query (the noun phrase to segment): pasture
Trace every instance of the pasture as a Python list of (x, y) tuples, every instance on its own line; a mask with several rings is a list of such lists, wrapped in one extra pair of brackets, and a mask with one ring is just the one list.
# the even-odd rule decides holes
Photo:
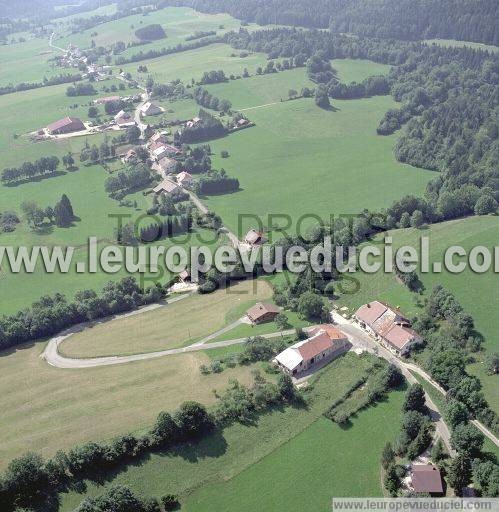
[(147, 14), (139, 14), (125, 17), (96, 26), (75, 34), (66, 34), (55, 40), (55, 44), (65, 48), (69, 42), (83, 48), (89, 47), (93, 39), (97, 46), (108, 46), (118, 41), (122, 41), (127, 44), (139, 42), (134, 32), (140, 28), (152, 24), (160, 24), (167, 34), (165, 38), (125, 49), (119, 56), (127, 57), (143, 51), (144, 53), (152, 49), (159, 49), (171, 47), (187, 42), (186, 37), (191, 36), (196, 32), (216, 31), (220, 35), (231, 30), (239, 30), (241, 22), (226, 14), (210, 14), (200, 13), (186, 7), (170, 7)]
[(138, 432), (150, 426), (160, 411), (176, 409), (184, 400), (196, 400), (208, 406), (215, 401), (212, 389), (223, 390), (231, 379), (236, 378), (246, 384), (250, 384), (252, 366), (239, 366), (217, 374), (202, 376), (198, 366), (211, 362), (209, 356), (202, 352), (184, 354), (128, 364), (82, 370), (63, 370), (51, 367), (40, 356), (46, 344), (39, 342), (0, 354), (0, 389), (4, 390), (0, 398), (2, 438), (0, 442), (0, 470), (4, 469), (10, 460), (27, 451), (34, 451), (47, 457), (53, 456), (58, 449), (69, 449), (74, 446), (88, 441), (104, 440), (132, 431)]
[(127, 64), (120, 66), (124, 71), (132, 73), (137, 79), (136, 70), (139, 65), (146, 65), (148, 72), (141, 79), (145, 81), (148, 75), (152, 76), (156, 82), (165, 83), (179, 78), (186, 83), (190, 83), (192, 79), (200, 80), (204, 72), (222, 69), (227, 76), (231, 74), (238, 75), (242, 74), (244, 68), (248, 68), (251, 74), (255, 73), (258, 66), (264, 66), (268, 60), (264, 53), (252, 53), (243, 58), (240, 52), (226, 44), (216, 43), (193, 50), (186, 51), (169, 55)]
[[(385, 112), (396, 105), (390, 97), (377, 97), (359, 100), (332, 101), (336, 110), (323, 110), (317, 107), (312, 99), (301, 99), (266, 105), (268, 98), (255, 99), (245, 107), (254, 107), (244, 112), (256, 126), (212, 142), (213, 163), (216, 168), (223, 168), (231, 175), (239, 179), (240, 190), (231, 194), (210, 197), (205, 200), (208, 207), (218, 213), (232, 230), (242, 235), (251, 227), (258, 227), (258, 220), (250, 216), (258, 217), (265, 228), (274, 223), (266, 212), (289, 216), (293, 224), (291, 232), (295, 232), (299, 219), (310, 214), (328, 220), (331, 214), (355, 214), (365, 208), (376, 210), (387, 206), (403, 195), (422, 193), (434, 173), (395, 162), (392, 150), (397, 136), (383, 137), (376, 135), (376, 127)], [(233, 101), (232, 92), (236, 91), (240, 83), (250, 88), (253, 78), (238, 82), (231, 82), (216, 89), (220, 96), (230, 100), (239, 108), (238, 99)], [(229, 151), (231, 158), (222, 160), (219, 155), (222, 150)], [(317, 221), (309, 218), (304, 220), (304, 226)], [(284, 185), (286, 191), (275, 193)]]
[[(327, 486), (320, 493), (316, 487), (321, 479), (316, 477), (326, 472), (328, 480), (334, 476), (339, 479), (338, 492), (342, 494), (365, 487), (367, 492), (380, 496), (379, 479), (379, 457), (383, 444), (395, 435), (402, 402), (401, 392), (391, 393), (389, 400), (353, 419), (352, 427), (344, 431), (330, 421), (321, 419), (322, 414), (329, 404), (344, 393), (369, 367), (369, 361), (354, 354), (348, 354), (329, 365), (321, 371), (320, 378), (309, 393), (310, 399), (308, 408), (278, 408), (257, 418), (248, 425), (235, 424), (191, 447), (180, 448), (171, 454), (153, 454), (141, 463), (127, 468), (102, 485), (88, 482), (86, 494), (69, 493), (62, 496), (61, 512), (71, 511), (86, 495), (102, 494), (104, 487), (121, 484), (148, 495), (160, 496), (168, 492), (178, 493), (186, 510), (223, 510), (234, 509), (235, 493), (241, 491), (244, 498), (236, 508), (247, 506), (242, 501), (248, 499), (248, 507), (259, 499), (262, 507), (257, 506), (251, 510), (267, 510), (272, 498), (267, 489), (276, 480), (276, 492), (283, 502), (282, 510), (287, 510), (288, 503), (284, 494), (286, 479), (294, 483), (305, 474), (306, 483), (321, 495), (317, 498), (320, 504), (326, 499)], [(269, 477), (269, 462), (275, 471), (281, 470), (289, 454), (288, 450), (300, 452), (305, 459), (299, 468), (293, 464), (282, 474), (272, 474), (272, 480), (264, 483)], [(358, 476), (341, 492), (345, 480), (339, 475), (345, 467), (345, 479), (354, 473), (358, 464), (362, 465), (364, 476), (359, 480)], [(266, 490), (261, 496), (249, 497), (257, 484)], [(226, 493), (227, 502), (216, 493)], [(308, 457), (302, 452), (309, 447)], [(261, 472), (261, 479), (256, 475)]]
[[(265, 280), (255, 280), (241, 282), (207, 295), (193, 295), (161, 308), (118, 320), (102, 323), (70, 337), (61, 346), (61, 352), (66, 356), (79, 358), (115, 355), (125, 355), (163, 350), (188, 345), (223, 327), (229, 322), (241, 317), (247, 309), (259, 301), (270, 300), (272, 293), (270, 285)], [(228, 332), (229, 337), (237, 337)]]

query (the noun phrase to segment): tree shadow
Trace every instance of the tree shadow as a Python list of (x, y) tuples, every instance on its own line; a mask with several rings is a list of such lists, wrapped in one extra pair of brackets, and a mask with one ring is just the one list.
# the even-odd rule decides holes
[(54, 171), (54, 172), (32, 177), (33, 178), (26, 178), (22, 180), (19, 180), (15, 182), (7, 183), (4, 186), (13, 188), (24, 184), (40, 182), (46, 179), (62, 176), (68, 173), (65, 171)]

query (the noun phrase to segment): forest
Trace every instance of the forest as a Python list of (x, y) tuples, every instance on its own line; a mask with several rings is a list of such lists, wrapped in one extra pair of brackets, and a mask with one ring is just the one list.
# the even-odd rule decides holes
[(227, 12), (237, 18), (260, 24), (276, 24), (300, 26), (311, 28), (330, 28), (335, 33), (351, 33), (364, 36), (410, 40), (437, 38), (458, 39), (499, 45), (499, 31), (497, 27), (497, 20), (499, 16), (499, 3), (494, 0), (441, 0), (437, 2), (426, 0), (319, 0), (312, 2), (308, 0), (274, 0), (270, 3), (266, 0), (164, 0), (158, 5), (163, 6), (171, 5), (192, 7), (202, 12), (214, 13)]
[(330, 60), (344, 58), (367, 59), (377, 62), (394, 65), (388, 77), (388, 84), (379, 82), (373, 76), (365, 84), (378, 84), (368, 91), (373, 94), (386, 92), (387, 88), (401, 107), (387, 112), (378, 129), (380, 135), (391, 134), (406, 124), (395, 147), (395, 156), (399, 161), (439, 172), (428, 186), (425, 200), (428, 223), (475, 213), (479, 204), (490, 203), (492, 210), (499, 199), (499, 151), (497, 117), (499, 109), (499, 77), (497, 56), (486, 51), (467, 48), (448, 48), (415, 42), (336, 36), (324, 31), (280, 28), (250, 33), (244, 29), (226, 34), (225, 40), (235, 48), (266, 53), (271, 59), (288, 58), (296, 67), (307, 61), (308, 76), (333, 98), (345, 92), (359, 92), (342, 88), (330, 65)]

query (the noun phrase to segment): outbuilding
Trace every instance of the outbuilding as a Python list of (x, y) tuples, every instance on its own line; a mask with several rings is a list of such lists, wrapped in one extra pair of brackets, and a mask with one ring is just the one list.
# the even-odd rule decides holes
[(83, 122), (78, 118), (66, 117), (48, 125), (47, 128), (48, 133), (53, 135), (69, 133), (81, 131), (85, 130), (86, 128)]

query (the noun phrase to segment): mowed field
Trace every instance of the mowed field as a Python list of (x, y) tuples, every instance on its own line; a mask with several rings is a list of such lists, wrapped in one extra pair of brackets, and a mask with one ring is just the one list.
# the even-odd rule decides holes
[(185, 38), (197, 32), (203, 32), (214, 31), (219, 35), (232, 30), (239, 30), (241, 22), (227, 14), (210, 14), (200, 13), (189, 8), (181, 7), (169, 7), (145, 15), (141, 14), (130, 16), (105, 23), (76, 34), (65, 35), (55, 40), (55, 44), (64, 48), (70, 43), (85, 48), (89, 47), (93, 39), (97, 46), (108, 46), (118, 41), (126, 43), (139, 42), (134, 32), (140, 28), (152, 24), (160, 24), (166, 32), (166, 38), (161, 39), (134, 47), (128, 48), (119, 56), (127, 57), (141, 52), (145, 53), (150, 50), (174, 47), (181, 43), (188, 44)]
[(102, 323), (72, 336), (61, 345), (60, 350), (64, 355), (77, 358), (116, 355), (125, 355), (157, 351), (183, 346), (192, 343), (225, 326), (229, 318), (233, 321), (242, 316), (246, 310), (257, 302), (271, 298), (272, 290), (269, 284), (263, 280), (249, 280), (236, 283), (228, 288), (219, 290), (211, 294), (203, 295), (196, 294), (161, 308), (125, 318)]
[[(435, 284), (441, 284), (455, 294), (465, 310), (473, 316), (477, 329), (484, 337), (484, 353), (477, 354), (477, 362), (468, 368), (470, 372), (477, 375), (482, 382), (487, 399), (494, 410), (499, 411), (499, 389), (497, 383), (497, 376), (490, 376), (485, 373), (483, 362), (486, 354), (499, 351), (499, 318), (497, 314), (499, 310), (499, 279), (492, 269), (486, 273), (478, 274), (468, 268), (463, 272), (455, 275), (444, 270), (440, 273), (420, 273), (420, 277), (425, 287), (424, 295), (428, 295)], [(397, 248), (405, 245), (409, 245), (419, 250), (421, 236), (429, 237), (431, 269), (434, 261), (443, 262), (444, 252), (447, 248), (456, 245), (461, 246), (467, 251), (476, 246), (485, 246), (492, 250), (499, 237), (499, 216), (475, 217), (477, 216), (433, 225), (429, 229), (423, 230), (410, 229), (389, 231), (389, 235), (393, 237), (393, 247)], [(358, 280), (358, 291), (351, 294), (342, 294), (338, 302), (353, 311), (362, 304), (374, 299), (382, 300), (399, 307), (411, 317), (419, 311), (416, 301), (418, 297), (397, 281), (394, 275), (380, 272), (375, 274), (358, 273), (352, 276)], [(345, 288), (350, 285), (345, 282)]]
[(196, 400), (207, 405), (215, 401), (213, 390), (223, 390), (233, 377), (246, 384), (250, 384), (252, 366), (237, 367), (233, 369), (227, 369), (222, 373), (203, 376), (198, 367), (211, 361), (206, 353), (198, 352), (121, 365), (81, 370), (63, 370), (52, 367), (39, 357), (46, 345), (41, 342), (0, 354), (0, 387), (3, 391), (0, 397), (0, 428), (3, 433), (0, 442), (0, 472), (11, 459), (27, 451), (34, 451), (48, 457), (60, 449), (69, 449), (78, 444), (90, 441), (101, 441), (132, 431), (139, 431), (150, 426), (160, 411), (176, 409), (184, 400)]
[[(403, 396), (402, 392), (391, 393), (388, 401), (366, 411), (353, 418), (351, 427), (343, 430), (333, 423), (322, 418), (322, 414), (331, 402), (343, 394), (368, 368), (368, 361), (353, 354), (348, 354), (327, 366), (309, 394), (310, 400), (308, 408), (285, 407), (260, 416), (254, 423), (246, 425), (237, 424), (225, 429), (221, 435), (214, 435), (193, 446), (179, 449), (172, 454), (160, 455), (154, 454), (142, 463), (128, 467), (103, 485), (88, 483), (86, 494), (70, 493), (62, 496), (61, 512), (69, 512), (87, 495), (98, 495), (111, 485), (123, 484), (147, 495), (159, 496), (171, 492), (180, 494), (183, 510), (273, 510), (277, 511), (302, 510), (308, 498), (310, 505), (305, 509), (320, 512), (328, 510), (328, 502), (333, 495), (381, 495), (379, 472), (379, 456), (385, 442), (393, 438), (398, 427)], [(307, 487), (310, 494), (299, 496)]]
[[(230, 74), (241, 75), (245, 67), (251, 74), (255, 74), (257, 66), (265, 66), (268, 58), (262, 53), (251, 53), (245, 57), (241, 57), (241, 52), (226, 44), (218, 43), (192, 50), (123, 65), (119, 67), (135, 75), (137, 79), (144, 81), (150, 74), (156, 82), (166, 83), (176, 79), (180, 79), (189, 84), (192, 79), (199, 81), (205, 71), (223, 70), (228, 77)], [(146, 65), (148, 73), (141, 76), (136, 74), (138, 65)]]
[[(296, 224), (301, 216), (316, 215), (328, 220), (330, 215), (357, 213), (364, 209), (382, 209), (404, 194), (421, 194), (434, 173), (398, 163), (393, 156), (393, 149), (397, 136), (381, 137), (376, 134), (376, 127), (386, 111), (397, 104), (388, 96), (346, 101), (333, 101), (333, 110), (319, 109), (311, 98), (280, 102), (290, 88), (298, 89), (309, 84), (303, 69), (261, 77), (257, 77), (211, 86), (209, 90), (219, 97), (229, 99), (237, 109), (241, 109), (256, 126), (210, 143), (214, 152), (213, 163), (239, 179), (241, 190), (236, 193), (207, 198), (205, 203), (220, 215), (231, 229), (241, 234), (256, 224), (256, 219), (238, 217), (242, 214), (259, 216), (264, 226), (275, 223), (267, 217), (267, 213), (288, 215)], [(219, 157), (221, 150), (228, 150), (231, 156), (228, 160)], [(277, 89), (273, 84), (274, 79), (282, 82)]]

